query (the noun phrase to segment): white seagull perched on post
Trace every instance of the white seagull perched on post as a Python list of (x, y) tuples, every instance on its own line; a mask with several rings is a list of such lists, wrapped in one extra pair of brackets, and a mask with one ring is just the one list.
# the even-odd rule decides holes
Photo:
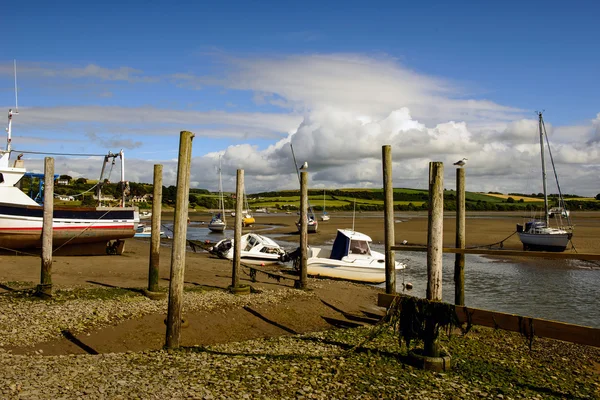
[(300, 168), (300, 170), (306, 170), (308, 167), (308, 163), (305, 161), (303, 165)]
[(458, 165), (456, 166), (462, 167), (466, 164), (467, 158), (463, 158), (463, 159), (458, 161), (453, 164), (454, 165)]

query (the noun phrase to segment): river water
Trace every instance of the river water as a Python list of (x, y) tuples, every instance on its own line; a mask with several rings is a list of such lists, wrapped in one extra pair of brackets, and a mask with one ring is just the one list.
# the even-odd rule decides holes
[[(465, 261), (465, 306), (470, 307), (540, 318), (600, 328), (600, 265), (576, 260), (537, 260), (525, 263), (492, 259), (476, 255), (467, 255)], [(396, 279), (398, 292), (424, 298), (426, 296), (427, 274), (426, 253), (396, 251), (396, 259), (406, 264), (407, 268), (397, 273)], [(443, 254), (443, 301), (450, 303), (454, 303), (454, 254)], [(226, 236), (222, 233), (213, 233), (204, 226), (191, 223), (188, 227), (188, 239), (217, 241)], [(298, 245), (296, 236), (288, 242), (280, 240), (276, 241), (283, 247), (289, 250), (295, 249)], [(412, 283), (413, 289), (403, 291), (403, 283)], [(374, 250), (383, 252), (383, 245), (371, 245)], [(261, 230), (261, 235), (270, 236), (267, 231)], [(227, 236), (233, 236), (233, 231), (227, 231)]]

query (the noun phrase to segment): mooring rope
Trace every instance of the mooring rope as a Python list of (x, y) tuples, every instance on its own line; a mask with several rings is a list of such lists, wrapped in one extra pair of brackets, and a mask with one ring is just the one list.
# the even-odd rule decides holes
[(487, 248), (492, 248), (492, 246), (499, 245), (500, 249), (504, 248), (503, 247), (503, 243), (511, 237), (517, 233), (517, 231), (516, 231), (512, 233), (507, 237), (502, 240), (501, 241), (486, 245), (481, 245), (477, 246), (465, 247), (468, 249)]

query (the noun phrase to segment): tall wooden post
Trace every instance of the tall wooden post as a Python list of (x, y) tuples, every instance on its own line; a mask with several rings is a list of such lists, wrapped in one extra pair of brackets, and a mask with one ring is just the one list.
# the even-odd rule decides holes
[(301, 251), (300, 258), (300, 274), (299, 289), (306, 289), (307, 285), (307, 274), (308, 244), (308, 171), (302, 171), (300, 175), (301, 177), (300, 216), (300, 247)]
[(162, 178), (163, 166), (158, 164), (154, 166), (153, 189), (152, 220), (151, 218), (151, 240), (149, 264), (148, 285), (148, 291), (153, 292), (157, 292), (159, 289), (158, 279), (159, 279), (160, 245), (161, 210), (162, 196)]
[(393, 189), (392, 170), (392, 154), (390, 145), (384, 145), (382, 148), (383, 172), (384, 206), (384, 215), (385, 255), (386, 289), (386, 294), (394, 294), (396, 290), (395, 252), (391, 248), (395, 242), (394, 219)]
[(39, 295), (46, 297), (52, 296), (52, 274), (53, 224), (53, 208), (54, 186), (54, 159), (50, 157), (45, 157), (44, 162), (44, 198), (43, 215), (42, 238), (41, 271), (40, 284), (37, 289)]
[(179, 347), (181, 326), (184, 276), (187, 226), (189, 199), (190, 169), (192, 150), (192, 141), (195, 135), (187, 131), (180, 132), (180, 141), (178, 159), (177, 188), (176, 201), (174, 215), (174, 236), (172, 248), (170, 279), (166, 337), (166, 347), (170, 349)]
[[(426, 296), (427, 300), (438, 301), (442, 301), (442, 274), (443, 228), (443, 163), (439, 162), (431, 162), (429, 166), (429, 198), (427, 267), (428, 279)], [(426, 334), (427, 338), (424, 342), (424, 355), (431, 357), (439, 357), (439, 351), (435, 321), (430, 318), (426, 322)]]
[(239, 287), (239, 275), (241, 256), (242, 221), (243, 215), (242, 215), (244, 200), (243, 202), (244, 190), (244, 170), (238, 168), (236, 178), (236, 209), (235, 214), (234, 237), (234, 252), (232, 270), (232, 282), (231, 286), (233, 290)]
[[(456, 248), (464, 249), (466, 245), (465, 230), (465, 170), (462, 168), (457, 168), (456, 191), (457, 198), (456, 213)], [(455, 285), (455, 305), (464, 305), (464, 289), (465, 280), (464, 276), (465, 256), (464, 254), (455, 254), (455, 261), (454, 277)]]

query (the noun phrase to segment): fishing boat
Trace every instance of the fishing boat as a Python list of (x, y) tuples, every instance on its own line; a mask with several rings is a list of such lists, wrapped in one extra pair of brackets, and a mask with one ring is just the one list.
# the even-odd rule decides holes
[(214, 232), (223, 232), (226, 228), (226, 224), (224, 206), (224, 202), (222, 185), (221, 164), (221, 159), (219, 155), (219, 166), (218, 170), (219, 180), (219, 213), (213, 216), (211, 220), (208, 225), (209, 229)]
[(566, 220), (566, 224), (562, 225), (563, 219), (563, 211), (553, 214), (558, 223), (558, 227), (550, 227), (550, 213), (548, 203), (544, 138), (545, 138), (559, 193), (559, 204), (564, 205), (564, 201), (558, 180), (546, 131), (543, 119), (542, 112), (538, 112), (538, 118), (539, 134), (540, 140), (542, 177), (544, 197), (544, 220), (538, 220), (534, 219), (529, 221), (524, 224), (517, 224), (517, 232), (523, 246), (523, 250), (538, 250), (560, 252), (565, 250), (573, 234), (569, 214), (565, 212)]
[[(285, 250), (279, 246), (276, 242), (269, 238), (255, 233), (249, 233), (241, 236), (241, 252), (240, 261), (252, 264), (262, 264), (275, 263), (279, 262), (280, 256), (285, 255)], [(234, 253), (234, 238), (227, 238), (216, 243), (213, 247), (209, 249), (210, 253), (216, 255), (221, 258), (232, 260)]]
[[(385, 265), (385, 255), (371, 249), (370, 245), (372, 241), (370, 237), (362, 233), (347, 229), (338, 229), (336, 238), (330, 251), (326, 251), (319, 247), (309, 246), (307, 265), (307, 275), (339, 279), (376, 284), (385, 282), (386, 278)], [(401, 270), (407, 268), (405, 264), (395, 261), (395, 270)]]
[[(54, 206), (53, 217), (52, 241), (55, 251), (62, 247), (62, 254), (79, 255), (119, 254), (123, 253), (124, 243), (123, 239), (134, 237), (139, 221), (139, 212), (137, 207), (124, 207), (124, 197), (119, 207), (88, 207)], [(13, 116), (18, 114), (18, 105), (13, 112), (12, 108), (8, 112), (7, 144), (5, 150), (0, 150), (0, 247), (4, 250), (17, 250), (42, 247), (42, 231), (44, 208), (16, 186), (27, 171), (21, 153), (15, 160), (11, 160), (12, 122)], [(119, 154), (109, 153), (104, 159), (104, 167), (110, 158), (121, 157), (121, 188), (125, 196), (127, 185), (124, 178), (124, 158), (122, 150)], [(16, 90), (16, 65), (15, 67), (15, 92)]]
[(323, 210), (321, 218), (321, 221), (328, 221), (330, 220), (330, 216), (329, 215), (326, 211), (325, 195), (325, 191), (324, 189), (323, 198)]

